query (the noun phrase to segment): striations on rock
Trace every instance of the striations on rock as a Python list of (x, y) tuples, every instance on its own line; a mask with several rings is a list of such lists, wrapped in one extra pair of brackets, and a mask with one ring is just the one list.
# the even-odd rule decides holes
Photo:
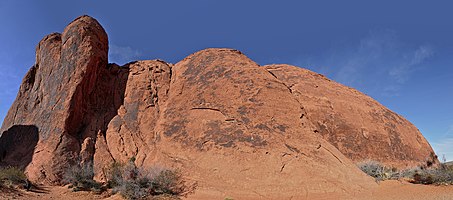
[(367, 160), (374, 160), (379, 161), (387, 165), (402, 168), (413, 167), (427, 164), (427, 162), (437, 163), (438, 161), (430, 145), (415, 126), (399, 115), (389, 110), (370, 97), (356, 90), (332, 81), (321, 75), (311, 71), (297, 67), (288, 65), (276, 64), (263, 67), (288, 86), (293, 91), (293, 95), (302, 102), (307, 111), (307, 117), (311, 123), (315, 125), (315, 131), (341, 151), (346, 156), (356, 162)]
[(243, 198), (258, 199), (263, 197), (278, 198), (283, 194), (297, 198), (315, 198), (327, 193), (341, 193), (349, 195), (368, 188), (376, 187), (376, 183), (357, 168), (353, 162), (368, 158), (397, 166), (407, 166), (423, 163), (433, 150), (414, 126), (367, 96), (303, 69), (284, 65), (260, 66), (238, 51), (229, 49), (206, 49), (193, 54), (174, 65), (158, 60), (135, 61), (122, 66), (108, 63), (108, 40), (105, 31), (96, 20), (88, 16), (82, 16), (70, 23), (61, 34), (55, 33), (46, 36), (38, 45), (36, 51), (36, 63), (25, 76), (16, 99), (7, 115), (0, 131), (0, 165), (12, 165), (25, 167), (30, 179), (38, 183), (60, 184), (63, 173), (69, 166), (81, 163), (93, 164), (97, 181), (106, 181), (106, 171), (112, 162), (123, 162), (133, 158), (138, 166), (150, 167), (162, 165), (181, 169), (193, 181), (197, 181), (201, 190), (215, 190), (218, 195), (211, 198), (221, 198), (226, 194)]

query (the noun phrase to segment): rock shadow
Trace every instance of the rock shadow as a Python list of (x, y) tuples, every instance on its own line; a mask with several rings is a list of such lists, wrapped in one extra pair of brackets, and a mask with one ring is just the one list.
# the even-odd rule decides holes
[(38, 128), (33, 125), (14, 125), (7, 130), (3, 132), (0, 138), (0, 166), (12, 166), (21, 168), (25, 168), (32, 160), (35, 148), (37, 144), (39, 139)]

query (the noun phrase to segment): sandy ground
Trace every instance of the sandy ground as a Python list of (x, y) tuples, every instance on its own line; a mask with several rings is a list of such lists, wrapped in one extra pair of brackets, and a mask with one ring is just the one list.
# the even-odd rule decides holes
[(7, 199), (15, 199), (22, 200), (20, 199), (33, 200), (58, 200), (62, 199), (67, 200), (80, 200), (78, 199), (84, 200), (101, 199), (118, 200), (122, 200), (122, 198), (116, 195), (110, 197), (106, 194), (96, 195), (90, 192), (83, 191), (77, 192), (72, 192), (68, 187), (52, 186), (42, 186), (37, 189), (36, 188), (29, 191), (25, 191), (21, 190), (19, 191), (15, 191), (0, 189), (0, 200)]
[[(440, 186), (420, 185), (397, 181), (385, 181), (380, 183), (378, 188), (360, 193), (351, 195), (352, 194), (329, 194), (313, 196), (304, 199), (340, 199), (363, 200), (424, 200), (428, 199), (433, 200), (453, 200), (453, 186)], [(66, 187), (44, 187), (28, 192), (23, 191), (19, 192), (14, 192), (7, 190), (0, 190), (0, 199), (19, 199), (36, 200), (40, 199), (47, 200), (56, 200), (60, 199), (69, 200), (85, 200), (96, 199), (119, 200), (123, 199), (118, 195), (111, 196), (103, 195), (98, 195), (88, 192), (73, 192)], [(216, 199), (223, 200), (228, 198), (237, 200), (242, 199), (272, 199), (264, 196), (254, 197), (227, 196), (219, 192), (200, 189), (194, 194), (185, 199), (192, 200), (209, 200)], [(286, 194), (283, 194), (279, 199), (301, 199), (299, 198), (292, 198)]]
[(294, 200), (299, 199), (339, 200), (343, 199), (348, 200), (453, 200), (453, 186), (444, 186), (422, 185), (415, 184), (393, 180), (380, 182), (378, 187), (376, 189), (370, 190), (355, 194), (341, 193), (312, 195), (305, 197), (292, 197), (284, 194), (280, 197), (276, 197), (268, 198), (264, 196), (258, 197), (250, 197), (244, 198), (240, 196), (222, 194), (221, 192), (211, 191), (201, 189), (187, 199), (194, 200), (202, 200), (219, 199), (223, 200), (227, 198), (236, 200), (241, 199), (290, 199)]
[(385, 181), (381, 182), (379, 186), (376, 190), (368, 191), (358, 195), (351, 199), (382, 200), (407, 200), (415, 199), (434, 200), (453, 200), (453, 186), (442, 186), (424, 185), (414, 184), (406, 182), (402, 182), (394, 180), (389, 181)]

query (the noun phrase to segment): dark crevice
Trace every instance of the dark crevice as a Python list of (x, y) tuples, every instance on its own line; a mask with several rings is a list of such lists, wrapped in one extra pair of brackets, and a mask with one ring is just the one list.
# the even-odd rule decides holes
[(286, 165), (287, 164), (283, 164), (280, 170), (280, 172), (282, 172)]
[(266, 69), (267, 72), (277, 79), (279, 78), (272, 72)]
[(59, 138), (59, 141), (56, 146), (54, 150), (55, 151), (58, 149), (61, 144), (63, 140), (63, 134), (65, 133), (62, 133)]
[(295, 147), (289, 145), (285, 143), (285, 146), (291, 151), (298, 153), (300, 153), (300, 150), (299, 150)]
[(214, 111), (221, 112), (219, 109), (206, 107), (194, 107), (196, 108), (191, 108), (191, 110), (210, 110)]

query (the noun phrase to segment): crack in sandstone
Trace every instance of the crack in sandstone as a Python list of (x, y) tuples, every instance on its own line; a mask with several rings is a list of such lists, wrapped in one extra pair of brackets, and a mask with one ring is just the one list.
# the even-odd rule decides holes
[(191, 110), (210, 110), (219, 112), (223, 114), (219, 109), (206, 107), (193, 107), (195, 108), (191, 108)]
[(279, 78), (272, 72), (266, 69), (267, 72), (271, 74), (271, 75), (277, 79)]
[(344, 165), (345, 165), (342, 160), (338, 157), (332, 152), (328, 149), (325, 147), (323, 146), (321, 147), (327, 151), (341, 163)]
[(280, 170), (280, 172), (282, 172), (286, 165), (287, 164), (283, 164)]
[(56, 151), (57, 151), (58, 147), (61, 145), (63, 138), (63, 134), (64, 134), (63, 132), (60, 136), (59, 141), (57, 144), (55, 149), (53, 150)]
[(225, 121), (232, 122), (236, 121), (235, 120), (234, 118), (228, 117), (226, 117), (228, 116), (224, 114), (220, 109), (207, 107), (194, 107), (189, 110), (207, 110), (214, 111), (219, 113), (224, 117), (226, 118)]
[[(295, 91), (294, 93), (293, 88), (296, 84), (292, 84), (289, 86), (282, 81), (280, 81), (276, 75), (268, 69), (264, 68), (265, 72), (266, 71), (274, 77), (276, 77), (275, 78), (277, 82), (283, 85), (287, 88), (294, 100), (296, 100), (300, 106), (301, 112), (300, 119), (303, 120), (303, 119), (306, 114), (306, 113), (302, 104), (299, 100), (295, 95)], [(304, 125), (304, 123), (302, 120), (302, 125)], [(306, 116), (305, 118), (307, 118)]]
[(280, 80), (275, 74), (267, 69), (263, 69), (265, 70), (275, 78), (277, 83), (279, 83), (283, 85), (288, 89), (291, 94), (293, 94), (292, 87), (293, 85), (294, 87), (294, 84), (290, 86), (289, 86), (283, 82), (281, 81)]

